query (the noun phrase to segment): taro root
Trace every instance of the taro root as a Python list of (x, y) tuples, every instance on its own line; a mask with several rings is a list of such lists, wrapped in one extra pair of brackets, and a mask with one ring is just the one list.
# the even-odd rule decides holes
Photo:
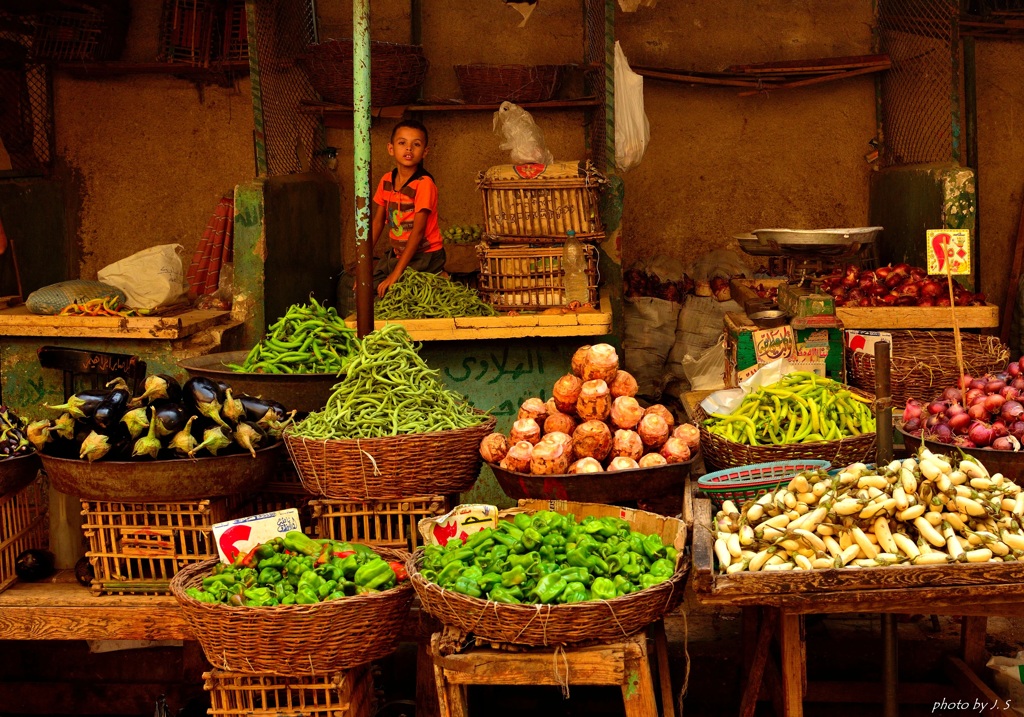
[(652, 449), (658, 449), (666, 442), (670, 434), (670, 429), (663, 417), (655, 413), (648, 413), (641, 420), (637, 428), (637, 432), (640, 436), (645, 446)]
[(524, 473), (529, 473), (534, 445), (527, 441), (519, 441), (510, 447), (508, 452), (500, 464), (501, 467), (510, 471)]
[(502, 433), (495, 432), (490, 434), (482, 439), (479, 450), (483, 460), (489, 463), (499, 463), (507, 454), (509, 450), (509, 444), (505, 437)]
[(586, 457), (578, 460), (569, 466), (568, 473), (573, 474), (596, 473), (605, 471), (600, 462), (591, 457)]
[(576, 350), (571, 360), (571, 369), (573, 374), (578, 377), (582, 378), (584, 365), (587, 359), (591, 346), (589, 345), (585, 345)]
[(684, 423), (675, 427), (671, 435), (676, 438), (682, 439), (692, 451), (699, 447), (700, 441), (700, 433), (698, 428), (691, 424)]
[(597, 344), (590, 348), (583, 363), (581, 378), (585, 381), (602, 380), (608, 383), (615, 379), (619, 366), (619, 361), (615, 348), (608, 344)]
[(619, 396), (613, 400), (610, 414), (612, 423), (616, 428), (623, 429), (633, 429), (640, 421), (644, 414), (644, 410), (634, 398), (629, 396)]
[(592, 457), (599, 461), (603, 461), (610, 453), (612, 445), (612, 437), (609, 427), (601, 421), (591, 420), (581, 424), (575, 430), (572, 436), (575, 453), (579, 458)]
[(675, 425), (675, 418), (671, 411), (662, 404), (654, 404), (645, 409), (644, 415), (656, 414), (662, 417), (670, 429)]
[(658, 453), (648, 453), (642, 457), (638, 462), (639, 468), (648, 468), (666, 465), (668, 462), (665, 457)]
[(584, 421), (596, 420), (603, 421), (609, 417), (611, 409), (611, 397), (606, 383), (599, 379), (585, 382), (582, 386), (576, 406), (576, 414)]
[(620, 429), (614, 432), (612, 447), (610, 454), (613, 458), (621, 456), (629, 457), (634, 460), (639, 460), (644, 451), (644, 446), (639, 434), (631, 430)]
[(609, 385), (610, 391), (614, 399), (620, 396), (635, 396), (638, 390), (638, 385), (636, 379), (629, 373), (623, 370), (618, 370)]
[(550, 443), (552, 442), (561, 444), (571, 449), (574, 444), (572, 436), (565, 432), (555, 431), (554, 432), (546, 433), (542, 438), (540, 442), (543, 443), (547, 442)]
[(566, 473), (570, 464), (571, 450), (562, 442), (555, 439), (538, 443), (531, 452), (530, 473), (538, 475), (560, 475)]
[(553, 388), (553, 400), (559, 411), (568, 414), (574, 414), (583, 382), (576, 376), (572, 374), (567, 374), (556, 381)]
[(531, 418), (516, 420), (510, 432), (510, 441), (514, 443), (521, 441), (527, 441), (534, 445), (539, 442), (541, 435), (541, 431), (537, 421)]
[(631, 458), (624, 456), (620, 456), (613, 459), (608, 466), (607, 471), (619, 471), (639, 468), (638, 462)]
[(528, 398), (521, 406), (517, 415), (517, 419), (521, 420), (530, 418), (536, 421), (538, 425), (542, 425), (548, 414), (548, 409), (544, 402), (538, 398)]
[(689, 460), (691, 453), (689, 448), (685, 441), (680, 438), (670, 437), (664, 444), (659, 451), (661, 456), (663, 456), (668, 463), (681, 463)]
[(576, 420), (568, 414), (557, 411), (548, 415), (543, 424), (543, 430), (546, 435), (555, 432), (559, 432), (571, 435), (577, 424)]

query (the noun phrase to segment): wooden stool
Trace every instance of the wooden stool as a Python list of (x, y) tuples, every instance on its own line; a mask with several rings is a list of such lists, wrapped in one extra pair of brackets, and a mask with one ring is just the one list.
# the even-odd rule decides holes
[[(469, 717), (466, 688), (470, 685), (551, 685), (616, 685), (621, 687), (627, 717), (658, 717), (646, 635), (642, 633), (614, 642), (582, 647), (567, 647), (562, 650), (540, 648), (521, 653), (483, 647), (445, 656), (438, 654), (442, 633), (434, 633), (430, 641), (441, 717)], [(660, 654), (665, 643), (663, 623), (658, 622), (654, 626), (665, 717), (673, 717), (674, 709), (667, 657)]]

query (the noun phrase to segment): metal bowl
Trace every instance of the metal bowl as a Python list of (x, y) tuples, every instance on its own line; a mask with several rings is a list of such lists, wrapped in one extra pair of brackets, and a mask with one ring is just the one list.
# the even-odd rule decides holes
[(856, 228), (837, 228), (814, 230), (780, 229), (759, 229), (752, 232), (762, 242), (787, 254), (805, 255), (810, 254), (833, 255), (843, 255), (856, 253), (862, 245), (875, 243), (878, 235), (884, 228), (876, 226)]
[(689, 461), (661, 466), (600, 473), (553, 475), (534, 475), (505, 470), (495, 464), (489, 464), (505, 494), (514, 499), (562, 500), (612, 504), (663, 497), (677, 491), (681, 494), (686, 477), (690, 475), (695, 453)]
[(178, 365), (188, 373), (190, 377), (201, 376), (226, 382), (232, 387), (234, 393), (244, 393), (278, 401), (289, 409), (295, 409), (303, 413), (319, 410), (325, 406), (335, 384), (342, 378), (334, 374), (271, 374), (234, 372), (224, 365), (230, 363), (242, 364), (247, 355), (248, 351), (235, 351), (209, 354), (182, 361)]
[(784, 325), (789, 321), (787, 314), (783, 311), (775, 309), (769, 309), (748, 313), (748, 318), (756, 325), (761, 328), (772, 328)]
[[(992, 474), (999, 472), (1019, 485), (1024, 486), (1024, 450), (1018, 452), (994, 450), (990, 448), (965, 448), (943, 443), (934, 440), (924, 439), (924, 445), (934, 453), (956, 454), (961, 450), (965, 453), (975, 458)], [(911, 453), (922, 443), (921, 437), (909, 434), (897, 426), (898, 432), (902, 435), (905, 444)]]
[(284, 442), (280, 441), (256, 451), (255, 457), (246, 453), (188, 459), (121, 461), (99, 461), (92, 463), (79, 459), (62, 458), (41, 454), (42, 467), (54, 488), (62, 493), (89, 500), (132, 502), (169, 502), (199, 500), (257, 490), (278, 471), (284, 452)]
[(27, 485), (35, 478), (40, 468), (39, 455), (33, 451), (26, 454), (0, 460), (0, 496), (15, 492)]

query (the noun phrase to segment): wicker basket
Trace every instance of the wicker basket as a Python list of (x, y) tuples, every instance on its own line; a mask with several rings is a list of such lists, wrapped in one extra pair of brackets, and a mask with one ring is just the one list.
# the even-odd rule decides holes
[[(891, 358), (891, 390), (894, 404), (901, 408), (910, 397), (926, 402), (938, 397), (945, 388), (957, 385), (959, 371), (953, 343), (955, 334), (951, 331), (891, 330), (892, 341)], [(1008, 349), (998, 337), (961, 332), (962, 348), (965, 371), (974, 377), (1004, 370), (1010, 357)], [(875, 388), (874, 355), (854, 351), (846, 348), (847, 377), (851, 385), (871, 391)]]
[[(429, 65), (420, 46), (377, 42), (371, 42), (371, 102), (376, 107), (409, 104), (417, 99)], [(354, 101), (353, 78), (353, 44), (351, 38), (324, 42), (314, 45), (297, 58), (297, 62), (318, 94), (326, 101), (351, 107)]]
[[(482, 244), (477, 247), (480, 264), (478, 288), (483, 300), (498, 311), (521, 310), (537, 310), (566, 306), (565, 289), (565, 273), (562, 263), (563, 250), (561, 246), (549, 247), (527, 247), (523, 246), (493, 247)], [(598, 251), (593, 245), (582, 245), (584, 250), (589, 303), (595, 308), (599, 308), (599, 294)]]
[(423, 558), (422, 549), (413, 554), (407, 564), (409, 575), (424, 610), (444, 624), (487, 641), (533, 646), (569, 645), (593, 641), (614, 641), (638, 632), (677, 607), (682, 600), (689, 559), (684, 554), (687, 526), (680, 520), (643, 511), (596, 504), (555, 501), (520, 501), (520, 509), (529, 512), (545, 509), (574, 514), (579, 518), (588, 515), (622, 517), (643, 533), (658, 533), (664, 542), (677, 548), (680, 554), (675, 574), (668, 580), (647, 589), (605, 601), (597, 600), (561, 605), (504, 604), (467, 596), (441, 587), (425, 579), (419, 571)]
[[(311, 605), (281, 605), (270, 607), (249, 607), (204, 603), (187, 596), (185, 589), (199, 586), (218, 561), (214, 559), (186, 567), (171, 580), (170, 589), (211, 665), (228, 671), (259, 672), (287, 675), (315, 674), (347, 669), (382, 658), (394, 650), (397, 638), (406, 618), (414, 593), (408, 582), (383, 592), (363, 594)], [(378, 548), (377, 553), (387, 560), (407, 560), (408, 552)]]
[[(764, 445), (752, 446), (728, 440), (707, 430), (703, 423), (707, 416), (698, 404), (694, 417), (700, 431), (702, 452), (706, 466), (710, 469), (719, 470), (762, 463), (804, 461), (811, 459), (827, 461), (836, 466), (844, 466), (857, 462), (874, 462), (876, 449), (876, 433), (868, 433), (839, 440), (785, 445)], [(858, 389), (849, 389), (863, 396), (874, 396)]]
[(455, 71), (462, 95), (468, 104), (498, 104), (504, 101), (520, 103), (527, 102), (540, 102), (552, 99), (557, 92), (560, 82), (563, 69), (561, 65), (510, 65), (471, 64), (454, 66)]
[(421, 519), (443, 515), (450, 510), (447, 499), (442, 495), (423, 495), (388, 501), (359, 501), (315, 500), (311, 501), (312, 516), (316, 521), (318, 537), (344, 542), (356, 542), (376, 547), (383, 547), (414, 551), (423, 541), (417, 527)]
[(493, 179), (481, 178), (477, 184), (481, 192), (484, 221), (484, 232), (490, 240), (506, 244), (513, 243), (546, 244), (562, 242), (570, 230), (580, 242), (602, 242), (605, 236), (599, 210), (599, 193), (606, 180), (595, 173), (584, 177), (539, 178), (535, 179)]
[(481, 425), (469, 428), (368, 439), (310, 439), (294, 435), (291, 431), (286, 431), (284, 438), (305, 489), (318, 496), (335, 499), (358, 500), (397, 499), (414, 495), (459, 493), (470, 489), (477, 479), (482, 462), (479, 452), (480, 441), (495, 429), (496, 419), (490, 416)]

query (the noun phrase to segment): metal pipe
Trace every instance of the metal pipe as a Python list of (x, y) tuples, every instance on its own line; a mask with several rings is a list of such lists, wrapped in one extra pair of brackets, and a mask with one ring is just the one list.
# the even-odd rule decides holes
[(353, 0), (353, 70), (354, 74), (353, 137), (355, 213), (355, 245), (357, 257), (356, 278), (356, 298), (357, 332), (361, 338), (373, 330), (372, 244), (370, 237), (371, 109), (370, 0)]
[(980, 241), (980, 200), (981, 196), (979, 170), (978, 151), (976, 49), (975, 37), (964, 37), (963, 42), (963, 56), (964, 120), (966, 163), (974, 172), (975, 180), (975, 221), (971, 239), (973, 256), (971, 280), (973, 291), (981, 291), (981, 277), (980, 270), (982, 258), (982, 247)]
[(890, 370), (890, 343), (883, 341), (877, 341), (874, 346), (875, 370), (875, 389), (876, 401), (875, 405), (877, 446), (876, 451), (876, 464), (880, 466), (887, 464), (893, 459), (893, 437)]
[(422, 0), (410, 0), (410, 43), (414, 45), (418, 45), (422, 44)]

